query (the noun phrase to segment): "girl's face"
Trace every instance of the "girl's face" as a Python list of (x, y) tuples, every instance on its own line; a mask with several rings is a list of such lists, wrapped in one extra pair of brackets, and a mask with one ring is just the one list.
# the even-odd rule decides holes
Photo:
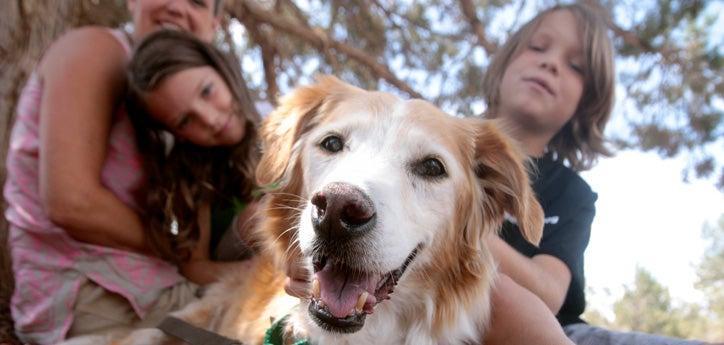
[(218, 18), (214, 14), (214, 0), (127, 0), (127, 4), (132, 16), (134, 24), (134, 35), (136, 39), (141, 39), (148, 34), (161, 28), (167, 28), (187, 31), (205, 41), (211, 41), (219, 24)]
[(498, 113), (521, 127), (552, 138), (574, 114), (582, 95), (584, 82), (583, 74), (585, 61), (582, 49), (582, 38), (577, 21), (573, 14), (566, 10), (559, 10), (546, 15), (527, 43), (524, 42), (520, 50), (510, 63), (504, 73), (501, 81)]
[(245, 125), (235, 105), (235, 101), (226, 83), (216, 70), (209, 66), (186, 68), (163, 79), (155, 89), (144, 94), (143, 99), (150, 114), (172, 132), (175, 136), (188, 140), (197, 145), (206, 147), (219, 146), (227, 146), (239, 143), (245, 135)]

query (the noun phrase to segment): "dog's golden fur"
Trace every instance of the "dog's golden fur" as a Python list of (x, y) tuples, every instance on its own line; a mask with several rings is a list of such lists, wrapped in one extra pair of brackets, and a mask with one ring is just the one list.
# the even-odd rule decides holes
[[(436, 230), (434, 241), (423, 245), (423, 253), (402, 277), (392, 299), (379, 304), (358, 335), (349, 335), (357, 342), (456, 343), (482, 340), (489, 317), (489, 293), (496, 274), (493, 258), (487, 249), (486, 238), (500, 227), (506, 213), (516, 218), (519, 226), (530, 241), (536, 244), (541, 238), (542, 212), (529, 185), (526, 157), (508, 137), (491, 121), (450, 117), (425, 101), (414, 100), (405, 102), (405, 121), (431, 134), (433, 140), (447, 149), (456, 162), (449, 162), (451, 169), (461, 168), (451, 183), (455, 199), (450, 218), (441, 220), (445, 229)], [(347, 115), (343, 109), (368, 106), (372, 115), (383, 119), (390, 105), (404, 102), (389, 94), (361, 90), (331, 77), (322, 77), (313, 85), (299, 88), (281, 100), (279, 107), (266, 120), (261, 130), (264, 152), (257, 171), (258, 184), (270, 188), (256, 234), (263, 244), (255, 272), (243, 277), (230, 273), (207, 291), (206, 297), (174, 314), (190, 323), (249, 344), (259, 344), (271, 320), (293, 313), (286, 331), (289, 338), (310, 336), (321, 344), (347, 341), (345, 337), (327, 334), (309, 320), (306, 308), (295, 308), (299, 301), (284, 294), (284, 267), (304, 255), (297, 238), (303, 209), (310, 197), (306, 191), (303, 158), (304, 142), (311, 131)], [(119, 344), (146, 343), (170, 344), (175, 342), (155, 329), (134, 332)], [(372, 339), (364, 334), (401, 334), (394, 339)]]

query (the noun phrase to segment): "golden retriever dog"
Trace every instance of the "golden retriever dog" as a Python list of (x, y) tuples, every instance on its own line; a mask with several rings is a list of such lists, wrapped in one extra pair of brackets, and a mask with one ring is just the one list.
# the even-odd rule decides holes
[[(490, 291), (497, 272), (485, 239), (500, 227), (505, 216), (514, 217), (529, 241), (538, 243), (542, 228), (542, 212), (529, 185), (525, 155), (490, 121), (449, 116), (431, 104), (421, 100), (404, 100), (389, 93), (365, 91), (342, 82), (333, 77), (322, 77), (313, 85), (298, 88), (284, 98), (262, 127), (263, 155), (257, 170), (259, 184), (270, 188), (257, 234), (265, 241), (256, 273), (243, 277), (230, 274), (210, 289), (204, 298), (175, 314), (179, 319), (247, 344), (260, 344), (272, 321), (287, 316), (282, 334), (287, 345), (298, 339), (308, 339), (311, 344), (454, 344), (479, 343), (484, 337), (490, 313)], [(284, 293), (284, 265), (297, 257), (312, 273), (311, 299), (295, 299)], [(154, 329), (137, 331), (120, 343), (174, 343), (173, 339)]]

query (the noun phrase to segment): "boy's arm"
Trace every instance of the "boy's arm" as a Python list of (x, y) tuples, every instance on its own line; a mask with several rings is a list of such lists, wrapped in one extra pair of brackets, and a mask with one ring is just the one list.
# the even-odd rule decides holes
[(532, 344), (563, 345), (574, 344), (564, 333), (559, 323), (544, 303), (527, 289), (520, 286), (505, 274), (500, 274), (496, 280), (491, 297), (492, 309), (490, 325), (485, 335), (484, 344), (489, 345), (528, 345)]
[[(596, 194), (592, 193), (586, 184), (578, 184), (574, 187), (568, 188), (557, 198), (559, 202), (550, 206), (546, 213), (554, 214), (559, 220), (555, 223), (545, 225), (543, 238), (537, 248), (524, 254), (518, 251), (518, 243), (515, 248), (499, 236), (492, 235), (489, 239), (490, 249), (499, 265), (500, 270), (521, 286), (529, 290), (543, 301), (556, 316), (568, 298), (571, 298), (570, 304), (583, 304), (583, 256), (590, 237), (591, 226), (595, 213)], [(516, 234), (518, 228), (510, 227), (501, 235), (517, 244)]]
[(527, 289), (541, 299), (554, 315), (559, 311), (565, 299), (571, 278), (571, 273), (563, 261), (551, 255), (542, 254), (529, 258), (521, 254), (495, 234), (489, 241), (491, 250), (499, 265), (499, 270), (510, 277), (519, 285)]

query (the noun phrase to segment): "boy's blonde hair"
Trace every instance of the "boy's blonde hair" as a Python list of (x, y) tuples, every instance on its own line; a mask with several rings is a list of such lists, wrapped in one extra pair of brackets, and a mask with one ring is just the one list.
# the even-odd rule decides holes
[(557, 160), (568, 163), (571, 168), (577, 171), (589, 170), (595, 163), (599, 155), (610, 156), (611, 152), (606, 148), (603, 132), (613, 107), (615, 81), (612, 43), (607, 35), (607, 27), (602, 16), (593, 8), (580, 4), (555, 6), (542, 12), (523, 26), (495, 53), (483, 80), (483, 91), (488, 107), (488, 114), (494, 117), (500, 102), (500, 85), (505, 71), (510, 63), (526, 46), (545, 16), (555, 11), (566, 10), (574, 15), (582, 32), (584, 59), (584, 89), (577, 108), (573, 116), (548, 143), (547, 150)]

